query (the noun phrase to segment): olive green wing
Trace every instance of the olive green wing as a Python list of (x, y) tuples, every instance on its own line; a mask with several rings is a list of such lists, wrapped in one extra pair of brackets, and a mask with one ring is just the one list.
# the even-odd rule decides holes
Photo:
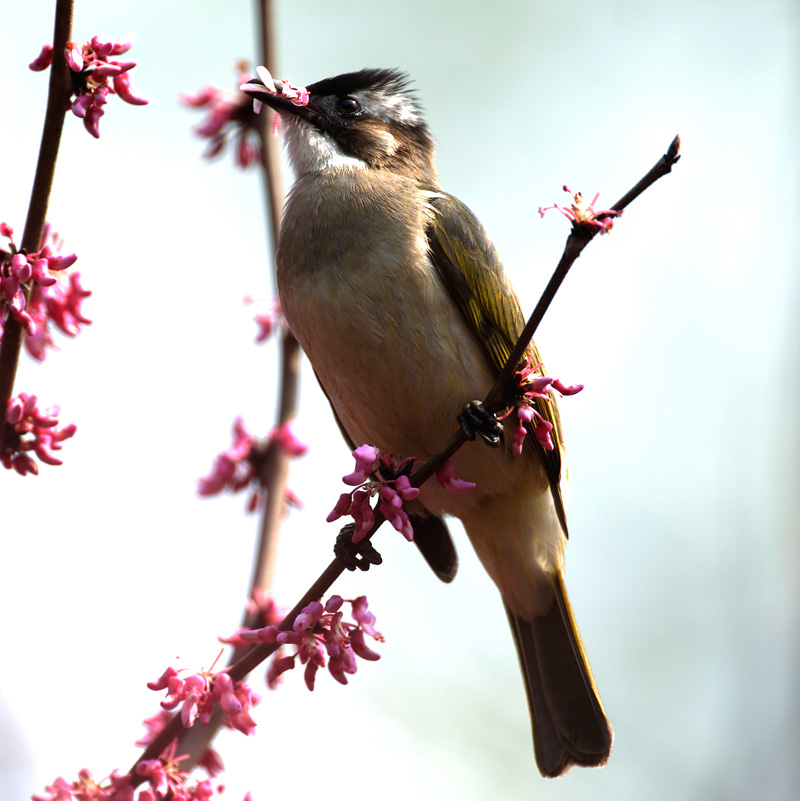
[[(434, 212), (426, 232), (432, 261), (475, 335), (484, 348), (489, 362), (497, 372), (501, 370), (525, 325), (523, 312), (496, 251), (481, 223), (469, 209), (457, 199), (438, 190), (422, 190)], [(535, 409), (554, 426), (551, 435), (555, 449), (548, 451), (540, 444), (529, 428), (531, 440), (542, 462), (551, 487), (559, 519), (566, 535), (567, 526), (560, 484), (563, 446), (558, 411), (554, 400), (535, 399)], [(532, 342), (527, 351), (535, 364), (541, 363), (541, 356)]]

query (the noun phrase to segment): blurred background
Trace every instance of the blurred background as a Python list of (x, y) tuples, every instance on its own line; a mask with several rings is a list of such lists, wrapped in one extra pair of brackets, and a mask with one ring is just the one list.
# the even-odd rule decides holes
[[(797, 4), (789, 2), (556, 3), (522, 0), (379, 3), (277, 2), (278, 75), (298, 85), (365, 66), (401, 67), (413, 77), (439, 147), (441, 184), (471, 207), (491, 233), (526, 308), (533, 307), (560, 254), (569, 226), (556, 212), (539, 219), (537, 206), (565, 202), (563, 183), (609, 206), (647, 171), (679, 131), (684, 158), (579, 259), (536, 337), (551, 372), (587, 389), (561, 403), (572, 474), (567, 583), (616, 741), (608, 767), (545, 782), (535, 769), (523, 689), (500, 598), (454, 523), (462, 569), (452, 586), (439, 585), (413, 549), (391, 530), (376, 537), (386, 564), (366, 575), (347, 576), (336, 589), (347, 598), (366, 592), (385, 638), (379, 663), (364, 664), (346, 688), (321, 674), (311, 695), (296, 670), (275, 693), (251, 677), (263, 695), (256, 737), (224, 733), (216, 743), (227, 765), (225, 798), (359, 798), (726, 799), (791, 799), (800, 784), (798, 406), (798, 239), (791, 209), (797, 197)], [(136, 33), (134, 85), (151, 103), (138, 109), (111, 98), (96, 141), (69, 115), (48, 215), (93, 295), (83, 306), (95, 323), (40, 365), (24, 356), (16, 384), (79, 426), (62, 451), (65, 464), (34, 477), (2, 476), (0, 590), (4, 647), (0, 670), (0, 797), (19, 800), (87, 766), (98, 778), (134, 762), (142, 719), (155, 713), (161, 696), (145, 689), (167, 666), (208, 667), (219, 652), (216, 637), (236, 628), (247, 587), (257, 522), (244, 514), (244, 496), (198, 500), (195, 484), (229, 443), (231, 421), (240, 413), (253, 433), (269, 430), (276, 393), (275, 344), (253, 345), (256, 328), (243, 296), (272, 297), (271, 266), (259, 175), (234, 169), (230, 154), (210, 165), (192, 128), (202, 117), (177, 103), (182, 91), (236, 86), (235, 61), (256, 54), (252, 8), (247, 3), (131, 0), (125, 4), (78, 1), (73, 39)], [(306, 364), (297, 432), (312, 451), (293, 465), (290, 484), (306, 505), (287, 517), (276, 581), (278, 600), (290, 606), (329, 561), (336, 527), (323, 522), (353, 464)], [(50, 2), (6, 8), (0, 52), (4, 114), (0, 219), (23, 229), (46, 99), (47, 77), (26, 68), (53, 34)]]

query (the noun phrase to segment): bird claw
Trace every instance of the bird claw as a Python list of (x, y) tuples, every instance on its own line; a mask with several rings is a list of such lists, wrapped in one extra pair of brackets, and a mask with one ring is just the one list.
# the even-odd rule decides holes
[(372, 545), (368, 538), (357, 543), (353, 543), (352, 538), (355, 531), (355, 525), (351, 523), (342, 528), (337, 537), (334, 547), (334, 555), (342, 562), (348, 570), (353, 571), (357, 569), (364, 571), (368, 570), (371, 565), (378, 565), (382, 563), (382, 557)]
[(474, 441), (477, 433), (491, 448), (499, 445), (503, 430), (502, 424), (497, 419), (496, 415), (488, 411), (481, 401), (476, 400), (465, 404), (457, 418), (464, 433), (470, 441)]

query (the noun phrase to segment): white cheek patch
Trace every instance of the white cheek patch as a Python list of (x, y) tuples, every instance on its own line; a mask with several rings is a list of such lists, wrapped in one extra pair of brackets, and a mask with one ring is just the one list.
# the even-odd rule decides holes
[(382, 92), (368, 92), (364, 95), (367, 107), (373, 115), (388, 121), (394, 121), (406, 124), (418, 124), (421, 120), (420, 114), (412, 98), (402, 94), (389, 94)]
[(398, 140), (388, 131), (375, 131), (375, 136), (380, 142), (380, 148), (388, 155), (392, 155), (398, 150)]
[(296, 176), (299, 177), (307, 173), (338, 167), (352, 167), (366, 169), (367, 165), (363, 160), (343, 154), (333, 140), (293, 114), (287, 113), (282, 118), (285, 140), (290, 161)]

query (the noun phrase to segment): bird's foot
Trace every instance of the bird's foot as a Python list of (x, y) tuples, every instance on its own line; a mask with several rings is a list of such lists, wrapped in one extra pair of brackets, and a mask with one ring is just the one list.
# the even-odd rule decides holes
[(491, 448), (499, 445), (503, 429), (495, 414), (488, 411), (481, 401), (476, 400), (466, 404), (457, 418), (464, 433), (470, 441), (474, 441), (477, 433)]
[(382, 563), (382, 557), (367, 539), (354, 544), (352, 538), (356, 527), (352, 523), (343, 527), (337, 537), (334, 547), (334, 555), (351, 571), (358, 569), (364, 571), (368, 570), (371, 565), (378, 565)]

